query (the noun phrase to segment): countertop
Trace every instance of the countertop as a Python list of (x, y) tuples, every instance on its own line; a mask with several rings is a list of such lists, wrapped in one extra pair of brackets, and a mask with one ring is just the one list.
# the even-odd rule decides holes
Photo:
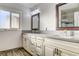
[(62, 36), (56, 35), (43, 33), (22, 33), (24, 34), (28, 34), (38, 36), (40, 37), (52, 39), (64, 41), (76, 43), (79, 43), (79, 38), (73, 37), (68, 37), (64, 36), (66, 37)]

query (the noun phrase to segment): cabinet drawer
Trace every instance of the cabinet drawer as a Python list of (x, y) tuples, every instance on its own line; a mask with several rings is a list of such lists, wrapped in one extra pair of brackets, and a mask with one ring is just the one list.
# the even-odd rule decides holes
[(35, 36), (29, 36), (34, 39), (35, 39)]
[(26, 38), (23, 38), (23, 47), (26, 47)]
[(26, 41), (26, 37), (23, 37), (23, 41)]
[(44, 38), (38, 37), (36, 37), (37, 41), (39, 41), (43, 42), (44, 40)]
[(46, 46), (45, 47), (45, 56), (53, 56), (53, 49)]
[(37, 42), (37, 47), (40, 47), (40, 49), (43, 45), (43, 43), (41, 42)]
[(36, 42), (36, 39), (32, 38), (31, 37), (31, 42)]
[(36, 47), (36, 42), (31, 41), (31, 45), (35, 45)]
[(43, 42), (43, 40), (38, 40), (37, 38), (36, 42), (44, 43)]
[(55, 50), (56, 47), (52, 45), (45, 45), (44, 48), (45, 52), (45, 56), (51, 56), (56, 55), (54, 54)]
[(42, 56), (42, 48), (37, 47), (36, 49), (36, 53), (38, 56)]
[(31, 48), (31, 52), (35, 54), (36, 54), (36, 47), (33, 45), (31, 45), (30, 48)]
[(75, 43), (64, 41), (52, 39), (46, 39), (45, 41), (45, 45), (49, 45), (47, 44), (53, 45), (59, 48), (69, 51), (79, 54), (79, 44), (77, 43)]
[(61, 56), (79, 56), (79, 54), (66, 50), (62, 49), (58, 49), (61, 51)]

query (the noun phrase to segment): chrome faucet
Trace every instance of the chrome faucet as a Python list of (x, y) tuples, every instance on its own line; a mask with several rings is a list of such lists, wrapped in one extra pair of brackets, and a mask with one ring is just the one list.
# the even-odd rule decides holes
[[(70, 32), (69, 36), (74, 36), (74, 31), (69, 31)], [(67, 35), (65, 36), (68, 36), (68, 32), (67, 34), (68, 31), (67, 31), (63, 32)]]
[(74, 31), (70, 31), (70, 36), (74, 36)]

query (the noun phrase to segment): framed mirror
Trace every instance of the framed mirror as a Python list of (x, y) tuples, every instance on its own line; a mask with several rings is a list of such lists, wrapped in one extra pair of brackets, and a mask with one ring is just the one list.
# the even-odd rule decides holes
[(31, 30), (37, 32), (35, 31), (39, 31), (40, 27), (40, 13), (36, 14), (31, 16)]
[(57, 12), (56, 10), (57, 14), (56, 12), (57, 20), (57, 29), (62, 30), (79, 30), (79, 3), (60, 3), (56, 5), (56, 8)]

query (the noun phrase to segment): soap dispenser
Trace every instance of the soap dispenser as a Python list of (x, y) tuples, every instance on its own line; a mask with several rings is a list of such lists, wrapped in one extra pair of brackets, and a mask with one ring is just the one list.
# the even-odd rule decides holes
[(46, 26), (46, 30), (47, 32), (47, 28)]

